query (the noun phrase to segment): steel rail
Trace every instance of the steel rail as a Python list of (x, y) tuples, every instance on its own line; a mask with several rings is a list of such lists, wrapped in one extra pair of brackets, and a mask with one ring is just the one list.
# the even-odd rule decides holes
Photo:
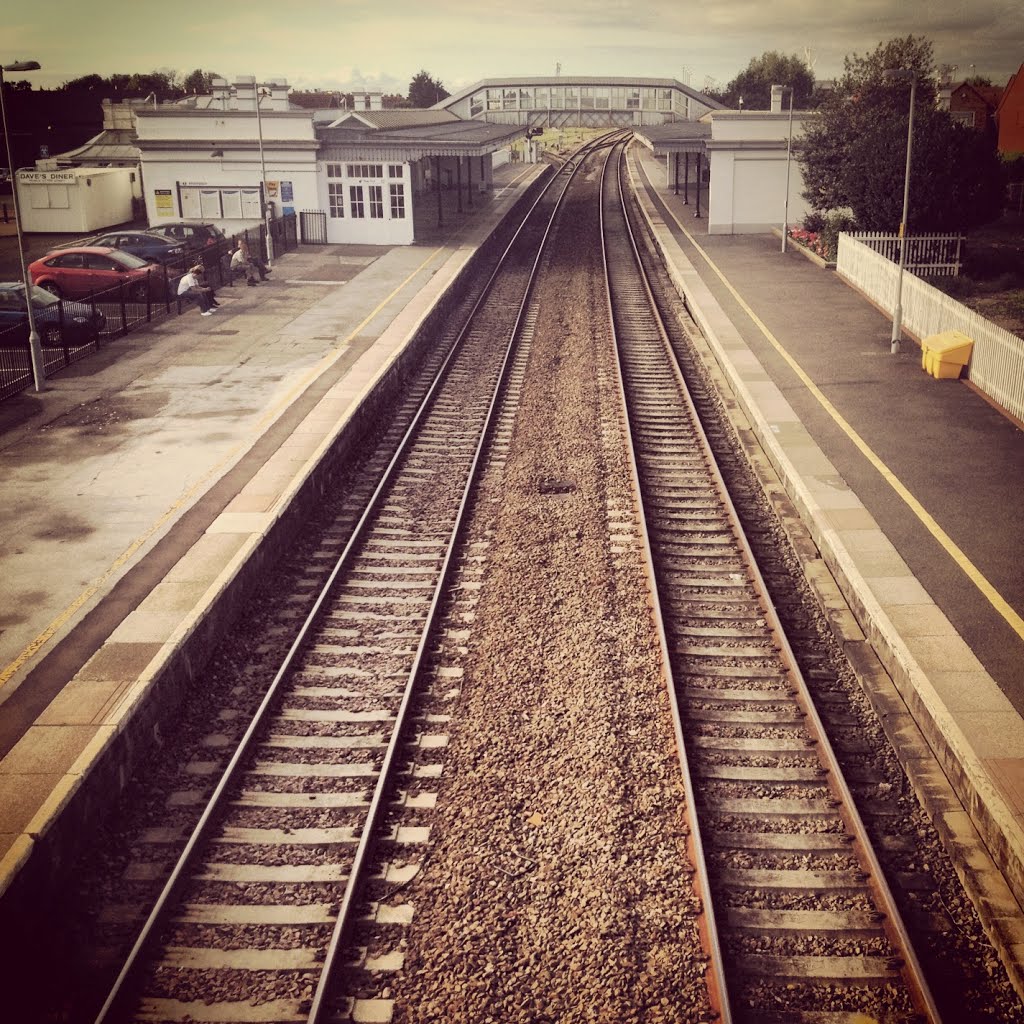
[[(556, 199), (529, 272), (529, 278), (512, 328), (509, 334), (501, 367), (484, 420), (480, 435), (468, 472), (449, 540), (413, 661), (411, 665), (390, 741), (385, 754), (346, 885), (308, 1016), (309, 1024), (319, 1024), (323, 1017), (331, 983), (332, 968), (341, 950), (350, 922), (363, 866), (369, 854), (384, 798), (391, 785), (391, 768), (402, 736), (404, 720), (415, 693), (424, 656), (433, 633), (433, 626), (449, 580), (453, 559), (473, 494), (480, 464), (489, 444), (492, 426), (503, 397), (504, 387), (514, 355), (522, 324), (532, 297), (540, 263), (563, 200), (579, 168), (575, 168), (567, 175), (553, 178), (550, 187), (564, 176), (564, 184)], [(546, 192), (546, 188), (531, 211), (535, 209)], [(470, 326), (468, 321), (460, 339)]]
[[(668, 698), (687, 808), (689, 857), (696, 870), (696, 883), (703, 911), (699, 930), (711, 977), (708, 986), (710, 1003), (722, 1024), (731, 1024), (732, 1014), (723, 966), (723, 961), (698, 816), (694, 784), (688, 760), (653, 552), (648, 526), (620, 353), (619, 338), (613, 305), (605, 211), (605, 189), (609, 166), (614, 162), (613, 172), (618, 176), (618, 162), (628, 143), (627, 139), (610, 151), (602, 168), (600, 194), (600, 230), (608, 320), (612, 336), (621, 413), (627, 442), (628, 461), (639, 517), (639, 525), (644, 554), (644, 571), (647, 578), (661, 661), (663, 681)], [(666, 346), (669, 342), (658, 316), (654, 320)]]
[(617, 176), (622, 211), (632, 253), (675, 376), (680, 383), (681, 393), (698, 430), (699, 443), (748, 567), (771, 633), (795, 690), (795, 694), (826, 770), (827, 783), (838, 803), (836, 810), (854, 841), (854, 849), (867, 877), (865, 881), (883, 917), (882, 928), (902, 961), (900, 970), (915, 1010), (933, 1024), (940, 1024), (941, 1016), (891, 890), (876, 855), (869, 835), (856, 806), (807, 684), (780, 620), (704, 431), (661, 317), (646, 270), (643, 266), (629, 214), (621, 170), (626, 149), (620, 148)]
[[(837, 811), (854, 840), (856, 855), (867, 877), (865, 883), (874, 901), (884, 914), (883, 929), (900, 959), (900, 972), (915, 1010), (934, 1022), (940, 1020), (938, 1011), (890, 890), (854, 803), (835, 754), (828, 740), (794, 653), (786, 638), (749, 544), (744, 535), (724, 481), (712, 455), (710, 443), (698, 426), (699, 444), (714, 481), (744, 559), (750, 567), (751, 580), (757, 591), (767, 624), (787, 674), (793, 681), (798, 702), (806, 717), (806, 725), (814, 737), (826, 773), (827, 783), (839, 805)], [(656, 326), (656, 330), (695, 425), (700, 425), (693, 404), (655, 302), (639, 253), (630, 219), (627, 199), (623, 188), (621, 168), (626, 146), (617, 153), (616, 182), (629, 244)], [(664, 626), (659, 626), (659, 635), (666, 641)], [(687, 761), (681, 745), (680, 751), (681, 763)], [(691, 780), (688, 771), (684, 768), (687, 786)], [(687, 787), (687, 800), (693, 791)], [(646, 526), (643, 539), (648, 543)], [(677, 729), (677, 741), (683, 741)]]
[[(346, 544), (295, 637), (227, 765), (143, 925), (95, 1020), (95, 1024), (105, 1024), (124, 994), (127, 983), (172, 902), (178, 886), (251, 745), (262, 726), (273, 703), (320, 618), (341, 574), (348, 566), (421, 423), (432, 405), (474, 322), (535, 212), (553, 187), (564, 178), (564, 184), (552, 212), (552, 217), (579, 167), (572, 167), (568, 175), (559, 172), (550, 179), (527, 211), (473, 305), (367, 503)], [(385, 758), (385, 769), (391, 765), (410, 695), (405, 693)], [(325, 979), (330, 975), (330, 959), (326, 960), (308, 1020), (312, 1023), (320, 1017)], [(409, 680), (415, 679), (430, 630), (438, 598), (434, 596), (416, 655), (415, 668)], [(379, 815), (380, 795), (375, 791), (364, 835), (371, 833)], [(532, 266), (526, 294), (530, 294), (540, 257), (539, 250)], [(508, 356), (507, 352), (496, 387), (496, 396), (507, 374)], [(522, 321), (523, 305), (510, 336), (510, 349)], [(336, 927), (329, 951), (335, 955), (341, 939)], [(361, 839), (357, 853), (361, 865), (368, 843)], [(493, 397), (481, 439), (487, 434), (494, 404)], [(442, 576), (448, 575), (451, 549), (443, 561)], [(350, 884), (345, 895), (346, 916), (351, 902)], [(471, 467), (471, 481), (479, 456), (479, 447)], [(540, 246), (546, 241), (550, 228), (550, 218)], [(388, 773), (382, 770), (377, 790)], [(466, 501), (465, 493), (459, 511), (459, 519)], [(352, 870), (350, 880), (358, 874)]]

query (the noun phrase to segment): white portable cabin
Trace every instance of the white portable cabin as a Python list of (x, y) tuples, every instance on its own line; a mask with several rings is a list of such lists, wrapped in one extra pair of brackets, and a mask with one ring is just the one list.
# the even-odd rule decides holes
[(19, 170), (15, 176), (23, 230), (27, 232), (68, 233), (87, 233), (133, 220), (132, 204), (134, 181), (138, 173), (129, 168), (70, 168), (62, 170)]

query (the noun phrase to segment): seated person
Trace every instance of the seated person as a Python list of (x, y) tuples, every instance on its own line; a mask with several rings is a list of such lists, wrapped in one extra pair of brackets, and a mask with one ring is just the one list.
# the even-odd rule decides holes
[(215, 307), (219, 305), (215, 299), (213, 290), (202, 283), (203, 266), (195, 265), (179, 280), (177, 291), (177, 296), (195, 299), (200, 307), (201, 315), (206, 316), (211, 315)]

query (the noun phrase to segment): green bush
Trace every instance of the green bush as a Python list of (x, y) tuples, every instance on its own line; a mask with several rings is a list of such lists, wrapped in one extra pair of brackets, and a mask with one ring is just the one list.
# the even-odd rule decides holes
[(856, 223), (853, 217), (845, 213), (834, 211), (827, 214), (823, 219), (823, 224), (819, 231), (819, 238), (824, 249), (826, 260), (835, 261), (837, 257), (838, 247), (838, 237), (841, 232), (855, 231)]

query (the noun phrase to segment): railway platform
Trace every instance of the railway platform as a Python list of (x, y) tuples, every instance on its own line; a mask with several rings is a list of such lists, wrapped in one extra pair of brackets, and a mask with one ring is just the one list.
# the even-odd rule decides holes
[[(749, 422), (886, 672), (996, 861), (1008, 867), (1019, 901), (1024, 884), (1024, 582), (1020, 558), (1024, 521), (1024, 427), (964, 381), (935, 379), (922, 370), (919, 340), (904, 336), (900, 354), (890, 352), (891, 318), (834, 273), (809, 261), (792, 244), (781, 252), (781, 235), (709, 235), (694, 202), (667, 180), (665, 167), (637, 146), (631, 172), (646, 191), (649, 215), (673, 274)], [(1024, 920), (1019, 907), (1007, 906), (1004, 922), (1024, 963)], [(956, 842), (960, 810), (946, 808), (948, 831)]]
[(65, 847), (54, 831), (66, 828), (68, 803), (103, 799), (102, 790), (87, 797), (81, 782), (100, 765), (116, 774), (124, 751), (146, 741), (137, 723), (156, 683), (188, 670), (189, 651), (204, 638), (251, 561), (259, 562), (294, 497), (311, 487), (324, 453), (353, 421), (362, 400), (398, 366), (411, 337), (440, 297), (543, 168), (517, 163), (496, 169), (493, 190), (460, 213), (452, 195), (444, 194), (444, 222), (424, 227), (417, 245), (390, 248), (350, 245), (305, 246), (276, 260), (271, 278), (255, 288), (222, 288), (215, 317), (201, 317), (196, 309), (117, 340), (49, 380), (45, 392), (29, 392), (0, 405), (0, 454), (5, 496), (0, 508), (0, 798), (0, 900), (29, 864), (36, 886), (46, 884), (51, 862)]

